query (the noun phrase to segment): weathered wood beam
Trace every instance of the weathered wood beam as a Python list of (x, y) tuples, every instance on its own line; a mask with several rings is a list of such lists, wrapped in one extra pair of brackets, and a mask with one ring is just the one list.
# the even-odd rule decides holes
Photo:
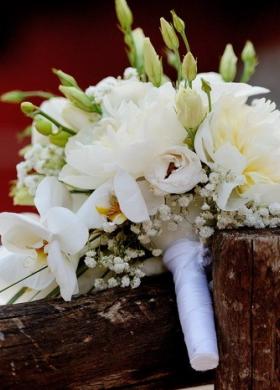
[(40, 301), (32, 303), (4, 306), (0, 310), (0, 389), (110, 389), (114, 388), (161, 389), (176, 389), (199, 384), (213, 383), (213, 372), (197, 373), (190, 368), (178, 318), (172, 280), (170, 276), (166, 274), (157, 277), (147, 278), (139, 289), (116, 289), (78, 298), (69, 303), (58, 300)]
[(213, 252), (214, 259), (213, 276), (215, 309), (217, 321), (220, 355), (221, 361), (217, 371), (216, 390), (280, 390), (280, 229), (269, 230), (231, 231), (218, 233), (214, 239)]

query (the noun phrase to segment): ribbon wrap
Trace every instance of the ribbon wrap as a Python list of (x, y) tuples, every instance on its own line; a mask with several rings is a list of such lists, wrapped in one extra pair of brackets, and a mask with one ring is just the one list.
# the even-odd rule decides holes
[(203, 264), (205, 249), (201, 243), (187, 239), (181, 239), (172, 243), (166, 250), (163, 257), (164, 264), (172, 272), (174, 280), (179, 316), (190, 361), (192, 368), (198, 371), (204, 371), (216, 368), (219, 360), (212, 302), (205, 273), (203, 268)]

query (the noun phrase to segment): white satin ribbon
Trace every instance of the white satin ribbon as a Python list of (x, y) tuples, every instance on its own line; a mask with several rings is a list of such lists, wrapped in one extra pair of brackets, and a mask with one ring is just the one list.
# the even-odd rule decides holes
[(174, 242), (167, 248), (164, 254), (163, 260), (166, 266), (173, 274), (177, 299), (178, 312), (192, 368), (198, 371), (204, 371), (216, 368), (218, 364), (219, 359), (213, 311), (211, 298), (205, 273), (202, 266), (205, 249), (199, 242), (186, 239), (182, 239)]

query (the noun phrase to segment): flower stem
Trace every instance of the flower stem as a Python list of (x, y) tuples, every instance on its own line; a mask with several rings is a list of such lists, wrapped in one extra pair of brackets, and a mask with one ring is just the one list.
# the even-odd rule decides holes
[(71, 135), (76, 135), (76, 132), (73, 130), (66, 127), (62, 125), (57, 121), (53, 118), (51, 117), (39, 108), (38, 109), (34, 114), (38, 114), (44, 117), (51, 122), (56, 126), (66, 132), (70, 134)]
[(8, 304), (12, 304), (16, 302), (18, 298), (19, 298), (25, 293), (28, 288), (26, 287), (24, 287), (20, 289), (7, 303)]
[(48, 267), (49, 266), (45, 266), (40, 269), (25, 277), (10, 285), (1, 290), (0, 289), (0, 293), (2, 293), (14, 286), (23, 281), (40, 272)]

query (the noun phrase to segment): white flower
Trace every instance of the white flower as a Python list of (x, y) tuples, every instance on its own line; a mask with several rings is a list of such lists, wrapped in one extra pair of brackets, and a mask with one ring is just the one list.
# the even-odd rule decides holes
[(45, 180), (39, 185), (35, 199), (35, 203), (41, 216), (26, 214), (0, 213), (0, 231), (2, 238), (2, 243), (5, 249), (0, 261), (1, 274), (7, 283), (13, 283), (37, 271), (40, 271), (23, 281), (22, 285), (38, 290), (42, 290), (48, 286), (55, 280), (59, 286), (62, 297), (66, 300), (70, 300), (72, 295), (77, 291), (77, 284), (76, 269), (79, 259), (78, 253), (84, 246), (88, 239), (88, 229), (72, 211), (62, 206), (67, 205), (70, 200), (61, 183), (56, 183), (49, 188), (50, 180)]
[(149, 219), (149, 213), (141, 191), (136, 181), (124, 171), (119, 171), (115, 176), (113, 180), (109, 180), (94, 191), (84, 203), (77, 213), (90, 229), (94, 228), (98, 229), (102, 229), (106, 223), (110, 222), (114, 224), (121, 224), (128, 219), (133, 222), (138, 223)]
[(98, 122), (93, 130), (81, 131), (69, 140), (65, 150), (67, 163), (63, 168), (60, 175), (61, 180), (75, 187), (86, 189), (95, 189), (109, 179), (113, 177), (120, 168), (126, 171), (136, 179), (144, 176), (153, 159), (169, 147), (182, 144), (186, 136), (186, 132), (179, 122), (174, 108), (175, 96), (175, 90), (169, 82), (159, 88), (155, 88), (152, 84), (126, 80), (116, 85), (103, 99), (103, 106), (104, 118)]
[(280, 194), (280, 113), (271, 102), (260, 99), (253, 101), (252, 105), (246, 104), (246, 97), (231, 96), (225, 93), (218, 101), (215, 108), (198, 130), (195, 140), (195, 149), (201, 160), (213, 169), (224, 172), (225, 180), (217, 185), (217, 206), (224, 210), (235, 210), (250, 199), (268, 206), (271, 202), (279, 202)]
[(145, 178), (155, 187), (167, 193), (178, 193), (176, 194), (184, 193), (193, 189), (200, 181), (202, 173), (202, 169), (200, 161), (197, 155), (185, 146), (174, 146), (167, 149), (153, 160), (145, 173)]
[[(65, 98), (61, 97), (56, 97), (45, 101), (41, 104), (40, 109), (45, 113), (57, 121), (65, 127), (69, 127), (78, 132), (80, 130), (92, 128), (94, 124), (98, 119), (98, 115), (95, 113), (89, 113), (79, 109), (73, 105), (70, 101)], [(40, 144), (47, 145), (49, 142), (49, 138), (41, 134), (37, 131), (34, 125), (32, 127), (32, 144)], [(55, 125), (53, 125), (53, 131), (54, 133), (58, 130)]]
[(207, 72), (205, 73), (199, 73), (196, 78), (193, 82), (192, 89), (196, 91), (201, 97), (205, 107), (208, 107), (207, 96), (202, 90), (201, 87), (201, 80), (203, 79), (209, 82), (211, 87), (211, 99), (213, 108), (215, 108), (215, 105), (221, 97), (226, 94), (233, 96), (240, 97), (248, 97), (254, 95), (270, 92), (265, 88), (257, 86), (252, 86), (246, 83), (228, 82), (224, 82), (220, 74), (213, 72)]

